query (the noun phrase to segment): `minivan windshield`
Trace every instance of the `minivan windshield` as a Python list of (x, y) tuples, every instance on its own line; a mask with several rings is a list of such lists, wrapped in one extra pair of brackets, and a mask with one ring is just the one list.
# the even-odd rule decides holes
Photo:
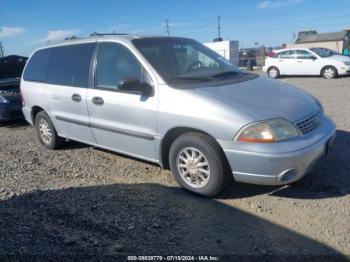
[(318, 55), (323, 58), (328, 57), (335, 55), (340, 55), (340, 54), (332, 50), (325, 48), (311, 48), (310, 50), (314, 52)]
[(170, 37), (154, 37), (152, 38), (146, 38), (134, 39), (132, 42), (136, 47), (163, 78), (163, 79), (169, 83), (179, 82), (183, 83), (206, 82), (234, 78), (241, 74), (242, 74), (235, 65), (207, 47), (194, 40), (184, 38)]

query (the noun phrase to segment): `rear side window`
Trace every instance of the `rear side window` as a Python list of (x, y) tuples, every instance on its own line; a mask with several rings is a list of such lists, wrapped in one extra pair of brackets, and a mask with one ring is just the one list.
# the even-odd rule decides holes
[(289, 51), (284, 51), (279, 54), (279, 58), (286, 59), (295, 59), (295, 50), (287, 50)]
[(50, 59), (50, 49), (44, 49), (38, 51), (33, 55), (29, 61), (27, 66), (23, 75), (24, 80), (45, 82), (47, 79), (47, 71)]
[(88, 85), (89, 73), (91, 58), (95, 45), (93, 42), (88, 44), (84, 44), (65, 46), (53, 48), (51, 50), (51, 55), (50, 64), (47, 75), (47, 81), (51, 84), (72, 86), (81, 87), (87, 87)]

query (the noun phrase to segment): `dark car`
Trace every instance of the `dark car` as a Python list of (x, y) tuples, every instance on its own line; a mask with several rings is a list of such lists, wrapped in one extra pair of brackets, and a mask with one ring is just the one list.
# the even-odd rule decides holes
[(20, 94), (20, 78), (24, 67), (28, 57), (24, 57), (15, 55), (11, 55), (6, 57), (0, 58), (0, 123), (7, 122), (5, 121), (15, 120), (23, 118), (23, 115), (21, 109), (22, 106)]

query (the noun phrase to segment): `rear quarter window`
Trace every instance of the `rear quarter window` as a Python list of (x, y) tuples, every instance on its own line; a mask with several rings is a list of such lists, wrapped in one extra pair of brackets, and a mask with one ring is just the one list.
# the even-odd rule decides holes
[(35, 53), (29, 61), (23, 76), (24, 80), (44, 82), (51, 84), (71, 86), (82, 87), (87, 87), (88, 85), (91, 58), (95, 47), (95, 43), (89, 43), (85, 44), (79, 44), (56, 47), (49, 48), (40, 50)]
[(24, 72), (23, 76), (24, 80), (46, 82), (47, 78), (47, 71), (50, 59), (50, 55), (51, 55), (50, 49), (44, 49), (36, 52), (33, 55), (29, 61)]
[(279, 53), (279, 58), (284, 59), (295, 59), (295, 54), (296, 54), (295, 50), (287, 50), (289, 51), (284, 51)]

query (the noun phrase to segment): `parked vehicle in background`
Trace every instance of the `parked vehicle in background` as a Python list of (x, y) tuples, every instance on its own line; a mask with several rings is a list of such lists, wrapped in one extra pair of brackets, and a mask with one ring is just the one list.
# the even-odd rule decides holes
[(315, 75), (322, 76), (327, 79), (331, 79), (341, 75), (350, 75), (350, 57), (344, 56), (336, 52), (326, 48), (312, 48), (308, 49), (302, 48), (296, 48), (292, 49), (285, 49), (276, 51), (274, 56), (266, 58), (265, 65), (262, 70), (267, 73), (269, 77), (276, 78), (282, 75)]
[(82, 142), (156, 163), (165, 168), (170, 168), (177, 182), (187, 190), (206, 196), (216, 196), (232, 178), (239, 182), (272, 185), (288, 184), (300, 179), (312, 169), (334, 144), (335, 124), (324, 114), (321, 103), (309, 94), (281, 82), (273, 81), (265, 77), (239, 71), (237, 67), (212, 50), (192, 39), (172, 37), (144, 37), (128, 35), (95, 35), (89, 38), (71, 41), (37, 50), (31, 57), (25, 69), (21, 82), (21, 89), (24, 100), (23, 112), (27, 121), (36, 127), (39, 140), (46, 147), (52, 149), (58, 148), (65, 138)]
[(23, 118), (22, 109), (21, 110), (22, 105), (20, 95), (20, 78), (24, 67), (28, 57), (17, 56), (13, 55), (1, 58), (0, 59), (0, 123), (12, 120)]

